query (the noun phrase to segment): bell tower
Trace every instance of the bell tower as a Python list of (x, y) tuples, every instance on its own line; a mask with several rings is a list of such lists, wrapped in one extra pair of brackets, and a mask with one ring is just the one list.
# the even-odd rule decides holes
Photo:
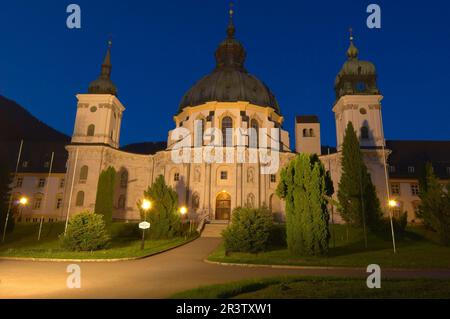
[(343, 66), (336, 79), (335, 83), (336, 101), (332, 111), (335, 113), (337, 136), (337, 149), (341, 150), (346, 128), (351, 121), (360, 140), (361, 147), (367, 149), (384, 147), (385, 145), (381, 112), (381, 102), (383, 98), (377, 86), (377, 76), (376, 69), (373, 63), (366, 61), (358, 60), (359, 51), (354, 44), (353, 34), (350, 34), (350, 46), (347, 52), (348, 59)]
[(89, 144), (106, 145), (115, 148), (119, 148), (121, 123), (123, 114), (125, 108), (117, 97), (117, 89), (110, 77), (112, 68), (111, 61), (111, 41), (109, 41), (107, 51), (101, 69), (100, 77), (91, 83), (88, 90), (88, 94), (77, 94), (78, 103), (74, 131), (72, 138), (72, 144)]

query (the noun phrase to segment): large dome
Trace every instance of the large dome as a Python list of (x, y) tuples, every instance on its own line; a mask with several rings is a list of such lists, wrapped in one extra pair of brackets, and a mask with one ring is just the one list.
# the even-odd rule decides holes
[(245, 101), (263, 107), (271, 107), (280, 115), (280, 109), (277, 100), (270, 90), (264, 83), (254, 76), (248, 73), (244, 66), (246, 55), (245, 50), (241, 43), (234, 38), (235, 28), (231, 21), (227, 31), (228, 37), (219, 46), (216, 52), (216, 67), (212, 73), (206, 76), (199, 81), (186, 93), (181, 102), (179, 108), (179, 112), (182, 112), (185, 107), (201, 105), (211, 101), (228, 102)]

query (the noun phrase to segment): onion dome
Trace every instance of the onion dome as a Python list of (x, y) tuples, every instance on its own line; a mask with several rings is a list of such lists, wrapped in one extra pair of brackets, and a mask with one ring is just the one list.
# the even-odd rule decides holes
[(117, 89), (110, 77), (112, 68), (111, 59), (111, 49), (112, 43), (110, 40), (108, 43), (108, 47), (103, 63), (101, 67), (101, 72), (99, 77), (89, 85), (89, 89), (88, 90), (89, 94), (106, 94), (117, 95)]
[(347, 52), (348, 59), (343, 66), (336, 78), (335, 85), (336, 98), (337, 100), (341, 97), (347, 95), (376, 95), (380, 94), (377, 84), (377, 74), (375, 66), (372, 62), (364, 61), (358, 59), (359, 51), (355, 45), (353, 35), (350, 35), (350, 46)]
[(181, 113), (185, 107), (196, 106), (215, 101), (222, 102), (230, 102), (245, 101), (258, 106), (273, 108), (280, 115), (280, 109), (277, 100), (270, 90), (264, 83), (254, 76), (248, 73), (244, 65), (246, 57), (246, 51), (242, 44), (234, 38), (235, 32), (235, 27), (233, 23), (231, 10), (230, 15), (230, 22), (227, 29), (227, 37), (218, 47), (215, 54), (216, 62), (216, 67), (211, 74), (207, 75), (195, 84), (184, 96), (179, 106), (179, 113)]

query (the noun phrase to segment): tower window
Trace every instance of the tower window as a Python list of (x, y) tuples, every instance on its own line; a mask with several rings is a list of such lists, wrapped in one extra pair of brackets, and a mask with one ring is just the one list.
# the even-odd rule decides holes
[(250, 140), (250, 147), (253, 148), (257, 148), (259, 143), (259, 126), (258, 122), (254, 119), (252, 120), (251, 120), (249, 136)]
[(79, 191), (77, 194), (76, 201), (76, 206), (78, 207), (82, 207), (84, 204), (85, 193), (83, 191)]
[(86, 183), (88, 176), (88, 170), (89, 172), (88, 166), (83, 166), (80, 171), (79, 182), (82, 183)]
[(368, 138), (369, 140), (369, 131), (368, 127), (364, 126), (362, 127), (361, 128), (361, 139), (367, 140)]
[(309, 134), (309, 130), (305, 129), (303, 129), (303, 137), (309, 137), (310, 135)]
[(232, 146), (232, 137), (233, 135), (232, 130), (233, 126), (233, 122), (232, 118), (227, 116), (228, 117), (223, 118), (222, 123), (223, 146)]
[(312, 129), (309, 130), (309, 135), (310, 137), (314, 137), (315, 135), (314, 130)]
[(95, 125), (92, 124), (88, 126), (87, 132), (87, 136), (91, 137), (95, 135)]

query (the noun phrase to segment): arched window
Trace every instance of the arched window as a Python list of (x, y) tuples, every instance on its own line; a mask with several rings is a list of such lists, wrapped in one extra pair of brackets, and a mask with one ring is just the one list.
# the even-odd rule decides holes
[(128, 173), (127, 171), (123, 171), (120, 176), (120, 187), (123, 188), (127, 188), (128, 182)]
[(312, 129), (309, 130), (309, 135), (310, 137), (314, 137), (315, 135), (314, 130)]
[(88, 170), (89, 172), (88, 166), (83, 166), (80, 171), (79, 179), (80, 183), (85, 183), (87, 181), (88, 175)]
[(226, 146), (230, 146), (231, 148), (232, 144), (233, 140), (232, 141), (233, 134), (232, 130), (233, 126), (233, 122), (232, 118), (227, 116), (228, 117), (223, 118), (222, 121), (222, 125), (223, 145)]
[(203, 140), (205, 129), (205, 122), (203, 119), (199, 119), (195, 121), (195, 146), (198, 147), (203, 146), (204, 138)]
[(259, 142), (259, 125), (257, 121), (258, 120), (252, 119), (250, 123), (250, 128), (249, 135), (250, 143), (249, 147), (252, 148), (258, 148)]
[(92, 124), (88, 126), (87, 132), (87, 136), (91, 137), (95, 135), (95, 125)]
[(303, 129), (303, 137), (309, 137), (309, 131), (307, 129)]
[(361, 129), (361, 139), (365, 139), (365, 140), (369, 139), (369, 131), (368, 127), (364, 126), (362, 126)]
[(76, 205), (77, 207), (81, 207), (84, 206), (84, 202), (85, 194), (83, 191), (79, 191), (77, 194), (76, 199)]
[(121, 209), (125, 209), (126, 205), (126, 196), (124, 195), (120, 195), (119, 199), (118, 200), (118, 208)]

